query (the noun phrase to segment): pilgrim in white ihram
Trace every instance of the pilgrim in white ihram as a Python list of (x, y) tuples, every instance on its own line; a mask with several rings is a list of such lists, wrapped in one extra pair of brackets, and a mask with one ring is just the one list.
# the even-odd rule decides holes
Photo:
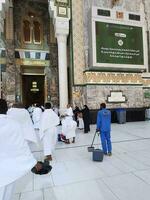
[(44, 159), (51, 160), (52, 160), (52, 153), (55, 148), (56, 143), (57, 139), (57, 130), (56, 126), (59, 125), (60, 121), (58, 116), (51, 108), (51, 104), (49, 103), (45, 103), (45, 111), (42, 113), (40, 126), (40, 130), (39, 135), (40, 133), (40, 139), (41, 139), (43, 143), (44, 155), (46, 158)]
[(39, 106), (38, 103), (34, 109), (33, 108), (32, 118), (34, 126), (35, 129), (39, 129), (41, 116), (42, 114), (42, 110)]
[[(26, 140), (22, 137), (22, 129), (20, 125), (14, 120), (10, 117), (6, 115), (7, 110), (7, 106), (6, 101), (0, 99), (0, 158), (1, 162), (0, 167), (0, 200), (12, 200), (13, 190), (15, 183), (15, 181), (27, 173), (37, 162), (30, 151), (29, 147)], [(3, 109), (4, 106), (4, 110)]]
[(84, 127), (83, 117), (81, 112), (79, 112), (77, 117), (78, 119), (79, 125), (78, 127), (81, 131)]
[(68, 144), (70, 143), (70, 139), (73, 138), (73, 142), (72, 140), (73, 144), (75, 141), (75, 134), (76, 136), (75, 132), (77, 125), (77, 124), (73, 119), (73, 111), (70, 105), (68, 103), (67, 108), (65, 114), (64, 120), (63, 118), (62, 121), (62, 132), (66, 137), (66, 143)]
[(28, 141), (28, 142), (32, 142), (37, 143), (37, 139), (33, 126), (32, 121), (28, 112), (25, 108), (10, 108), (7, 113), (7, 115), (11, 117), (13, 119), (17, 121), (20, 125), (22, 129), (22, 133), (24, 137), (24, 139)]

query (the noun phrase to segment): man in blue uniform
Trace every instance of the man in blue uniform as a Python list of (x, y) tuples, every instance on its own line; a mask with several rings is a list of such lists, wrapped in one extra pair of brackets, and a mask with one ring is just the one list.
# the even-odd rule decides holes
[(110, 133), (111, 129), (111, 113), (110, 111), (106, 109), (106, 104), (104, 103), (103, 102), (100, 106), (100, 110), (97, 115), (97, 131), (100, 131), (100, 135), (101, 139), (102, 147), (104, 154), (110, 156), (112, 155), (112, 149)]

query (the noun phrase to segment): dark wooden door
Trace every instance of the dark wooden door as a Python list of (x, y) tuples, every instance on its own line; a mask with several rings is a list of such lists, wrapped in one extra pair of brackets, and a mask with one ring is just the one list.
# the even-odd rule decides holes
[(38, 104), (43, 105), (44, 103), (44, 76), (40, 75), (23, 75), (22, 78), (22, 90), (23, 104), (26, 106), (28, 106), (35, 103), (40, 103)]

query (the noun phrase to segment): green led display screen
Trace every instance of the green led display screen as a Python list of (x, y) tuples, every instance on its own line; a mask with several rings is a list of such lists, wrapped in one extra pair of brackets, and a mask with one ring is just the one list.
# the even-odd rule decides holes
[(131, 26), (129, 25), (115, 24), (103, 22), (98, 22), (97, 20), (96, 25), (96, 59), (97, 63), (108, 63), (117, 64), (144, 65), (143, 44), (143, 40), (142, 27)]

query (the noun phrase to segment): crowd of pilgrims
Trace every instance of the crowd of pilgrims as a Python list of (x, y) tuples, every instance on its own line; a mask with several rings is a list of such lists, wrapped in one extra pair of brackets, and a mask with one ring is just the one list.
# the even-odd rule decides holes
[[(12, 117), (15, 120), (20, 123), (25, 140), (28, 142), (29, 146), (32, 146), (32, 142), (38, 146), (41, 142), (43, 147), (44, 156), (46, 160), (52, 160), (52, 154), (54, 150), (57, 141), (67, 143), (65, 144), (75, 143), (76, 129), (83, 130), (84, 133), (88, 133), (90, 130), (90, 112), (88, 106), (84, 105), (82, 109), (77, 106), (73, 109), (69, 103), (65, 108), (67, 109), (59, 110), (56, 106), (52, 107), (51, 103), (46, 103), (43, 107), (37, 103), (32, 105), (25, 109), (22, 104), (15, 104), (10, 107), (7, 113), (7, 115)], [(61, 126), (61, 133), (58, 132), (57, 126)]]
[[(52, 109), (51, 103), (47, 103), (43, 106), (39, 106), (38, 104), (30, 106), (27, 109), (23, 107), (23, 105), (18, 103), (8, 106), (6, 100), (0, 98), (0, 153), (1, 164), (0, 167), (0, 200), (12, 200), (14, 191), (14, 187), (17, 180), (26, 174), (31, 170), (33, 173), (43, 175), (41, 174), (46, 174), (53, 168), (50, 164), (55, 146), (57, 141), (65, 142), (67, 145), (71, 143), (75, 143), (76, 131), (77, 127), (87, 133), (90, 131), (90, 127), (89, 122), (90, 122), (89, 109), (85, 104), (84, 108), (80, 109), (76, 106), (74, 110), (72, 109), (71, 105), (67, 105), (66, 109), (60, 110), (54, 106)], [(43, 152), (44, 154), (43, 161), (37, 161), (34, 156), (32, 152), (32, 147), (36, 145), (38, 147), (39, 144), (43, 146)], [(58, 134), (58, 127), (62, 128), (61, 129), (61, 134)]]
[[(56, 143), (58, 141), (66, 143), (67, 145), (71, 143), (75, 143), (76, 133), (77, 128), (81, 130), (85, 133), (90, 132), (90, 112), (88, 106), (85, 104), (81, 110), (77, 106), (73, 109), (69, 103), (65, 109), (59, 109), (56, 107), (52, 107), (51, 103), (47, 103), (43, 106), (33, 105), (25, 109), (22, 104), (13, 104), (8, 110), (8, 106), (6, 100), (0, 98), (0, 160), (2, 161), (0, 165), (0, 200), (12, 200), (12, 197), (16, 180), (28, 173), (29, 170), (36, 174), (47, 174), (53, 168), (50, 164), (52, 158)], [(101, 102), (100, 109), (97, 116), (97, 126), (95, 134), (100, 131), (100, 136), (104, 155), (112, 156), (111, 135), (110, 137), (111, 125), (111, 112), (106, 109), (106, 104)], [(42, 160), (45, 161), (37, 161), (32, 153), (32, 148), (42, 144), (44, 156)], [(61, 128), (61, 132), (58, 134), (58, 127)]]

